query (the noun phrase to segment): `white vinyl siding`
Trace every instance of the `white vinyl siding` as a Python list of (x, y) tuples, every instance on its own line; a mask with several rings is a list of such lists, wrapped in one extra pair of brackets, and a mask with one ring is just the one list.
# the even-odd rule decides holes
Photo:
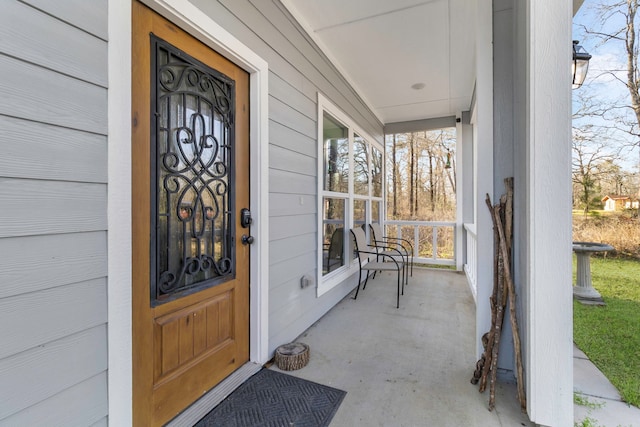
[(106, 0), (53, 2), (40, 0), (6, 0), (0, 15), (0, 126), (0, 205), (0, 323), (5, 326), (0, 331), (0, 425), (61, 425), (68, 426), (105, 425), (107, 421), (107, 215), (107, 81)]
[(258, 0), (191, 0), (194, 4), (269, 64), (269, 280), (269, 353), (278, 346), (291, 341), (316, 321), (351, 290), (355, 284), (355, 279), (345, 281), (328, 293), (317, 299), (316, 284), (302, 289), (299, 282), (303, 275), (317, 277), (317, 176), (317, 93), (321, 92), (351, 117), (375, 140), (382, 141), (383, 130), (382, 125), (328, 60), (310, 40), (284, 7), (278, 2)]

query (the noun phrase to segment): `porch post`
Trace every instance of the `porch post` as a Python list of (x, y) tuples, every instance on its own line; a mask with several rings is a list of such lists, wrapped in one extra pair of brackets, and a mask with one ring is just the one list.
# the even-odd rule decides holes
[(463, 159), (463, 146), (468, 146), (465, 140), (465, 134), (463, 131), (462, 114), (460, 111), (456, 124), (456, 148), (455, 153), (456, 175), (456, 215), (455, 238), (455, 245), (456, 251), (455, 255), (456, 265), (456, 271), (463, 271), (463, 267), (465, 250), (465, 244), (463, 239), (464, 231), (464, 220), (463, 215), (465, 202), (464, 198), (465, 190), (468, 191), (464, 184), (465, 171)]
[(482, 335), (490, 330), (490, 321), (491, 317), (489, 299), (491, 295), (493, 286), (493, 233), (491, 217), (485, 203), (486, 194), (493, 196), (493, 59), (492, 36), (492, 0), (477, 0), (476, 71), (476, 99), (474, 120), (477, 138), (476, 145), (477, 149), (474, 155), (474, 169), (476, 173), (475, 213), (477, 236), (477, 294), (476, 317), (476, 359), (480, 358), (483, 350), (481, 340)]
[(524, 13), (526, 30), (522, 32), (520, 46), (524, 46), (527, 82), (524, 104), (526, 121), (524, 133), (526, 166), (525, 201), (526, 205), (525, 253), (523, 257), (526, 281), (524, 288), (524, 334), (528, 411), (530, 419), (540, 425), (557, 426), (573, 425), (572, 293), (571, 264), (572, 251), (571, 242), (571, 83), (570, 76), (572, 3), (554, 0), (527, 0)]
[(132, 252), (131, 235), (131, 108), (131, 2), (127, 0), (110, 0), (108, 6), (108, 29), (109, 33), (108, 56), (108, 186), (107, 190), (108, 206), (108, 234), (107, 238), (108, 264), (108, 302), (108, 417), (110, 425), (123, 426), (131, 425), (132, 415), (132, 369), (131, 256)]

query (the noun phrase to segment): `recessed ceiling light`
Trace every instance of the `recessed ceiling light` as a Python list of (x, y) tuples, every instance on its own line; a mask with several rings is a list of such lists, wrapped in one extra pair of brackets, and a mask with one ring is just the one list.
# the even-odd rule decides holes
[(426, 85), (425, 83), (419, 82), (421, 83), (416, 83), (412, 85), (411, 84), (411, 88), (415, 90), (419, 90), (423, 89)]

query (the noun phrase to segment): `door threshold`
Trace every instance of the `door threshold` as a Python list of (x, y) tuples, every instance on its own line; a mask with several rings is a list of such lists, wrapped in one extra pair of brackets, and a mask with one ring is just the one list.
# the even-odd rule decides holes
[(168, 423), (167, 422), (166, 427), (192, 427), (201, 419), (221, 402), (237, 388), (253, 375), (262, 369), (262, 366), (253, 362), (247, 362), (235, 371), (210, 391), (199, 399)]

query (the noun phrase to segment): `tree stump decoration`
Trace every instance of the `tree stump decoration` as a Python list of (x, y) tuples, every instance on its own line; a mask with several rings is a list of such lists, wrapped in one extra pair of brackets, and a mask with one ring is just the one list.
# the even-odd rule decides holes
[(296, 342), (279, 346), (275, 352), (275, 362), (278, 368), (285, 371), (295, 370), (300, 369), (307, 365), (310, 355), (309, 346), (303, 343)]

